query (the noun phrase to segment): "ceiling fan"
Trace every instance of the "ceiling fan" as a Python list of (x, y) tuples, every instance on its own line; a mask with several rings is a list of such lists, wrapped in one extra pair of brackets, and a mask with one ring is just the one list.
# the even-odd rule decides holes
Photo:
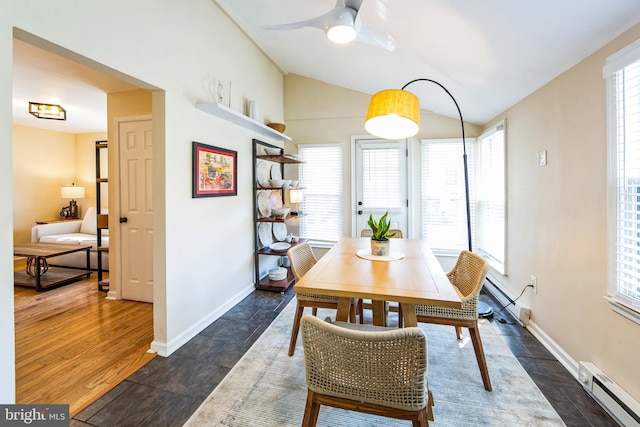
[(385, 32), (372, 28), (366, 26), (361, 23), (359, 11), (364, 1), (365, 0), (338, 0), (335, 7), (325, 14), (314, 18), (302, 21), (264, 27), (265, 29), (281, 31), (293, 30), (308, 27), (321, 29), (331, 41), (342, 44), (350, 42), (354, 40), (360, 42), (366, 43), (392, 51), (395, 49), (395, 42), (393, 38)]

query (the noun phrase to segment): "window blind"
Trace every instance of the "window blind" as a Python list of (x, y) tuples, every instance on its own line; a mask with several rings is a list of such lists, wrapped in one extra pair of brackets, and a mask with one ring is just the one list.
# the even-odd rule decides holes
[(299, 165), (299, 181), (303, 188), (303, 201), (300, 205), (300, 210), (305, 214), (300, 220), (300, 236), (316, 242), (324, 242), (328, 243), (337, 242), (342, 236), (343, 201), (342, 188), (343, 183), (342, 176), (342, 150), (340, 144), (302, 144), (298, 146), (299, 157), (305, 162)]
[(505, 170), (505, 142), (504, 121), (486, 132), (477, 139), (474, 152), (476, 158), (473, 178), (476, 186), (474, 205), (475, 209), (476, 251), (484, 257), (500, 274), (506, 274), (505, 261), (505, 231), (506, 227), (505, 210), (506, 191)]
[[(637, 42), (630, 46), (636, 49), (623, 49), (623, 55), (614, 55), (603, 69), (607, 82), (609, 119), (608, 123), (609, 133), (610, 172), (611, 180), (610, 190), (615, 194), (610, 200), (614, 221), (610, 222), (610, 285), (610, 293), (616, 301), (640, 313), (640, 49)], [(612, 69), (616, 65), (621, 66), (616, 70)]]
[(421, 185), (422, 238), (428, 240), (432, 249), (439, 253), (456, 253), (468, 248), (465, 195), (462, 140), (458, 139), (450, 140), (422, 140), (421, 145)]
[(373, 146), (370, 148), (363, 147), (362, 153), (363, 163), (362, 167), (363, 171), (362, 183), (363, 187), (363, 207), (369, 209), (383, 208), (392, 209), (402, 209), (405, 202), (404, 192), (400, 191), (404, 187), (405, 183), (403, 174), (405, 170), (404, 161), (404, 150), (396, 147), (382, 148), (377, 148)]

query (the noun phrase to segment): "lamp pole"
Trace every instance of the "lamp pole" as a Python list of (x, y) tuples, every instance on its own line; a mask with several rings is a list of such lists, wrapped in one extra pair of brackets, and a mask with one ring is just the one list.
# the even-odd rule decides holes
[(472, 251), (471, 217), (470, 212), (470, 204), (469, 187), (468, 170), (466, 146), (464, 123), (460, 108), (456, 100), (450, 92), (441, 84), (435, 80), (423, 78), (419, 78), (411, 81), (404, 85), (401, 89), (404, 90), (413, 83), (420, 81), (424, 81), (434, 83), (445, 91), (453, 101), (457, 109), (460, 120), (462, 132), (463, 156), (464, 177), (465, 189), (466, 213), (468, 247), (468, 251)]

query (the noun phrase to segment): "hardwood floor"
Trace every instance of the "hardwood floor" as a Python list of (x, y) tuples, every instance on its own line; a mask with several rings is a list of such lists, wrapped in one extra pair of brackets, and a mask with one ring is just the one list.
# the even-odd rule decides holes
[(70, 416), (73, 416), (117, 385), (156, 356), (147, 352), (153, 339), (152, 304), (118, 300), (105, 300), (106, 293), (97, 291), (97, 280), (95, 271), (89, 278), (68, 285), (38, 293), (32, 288), (14, 287), (16, 352), (16, 403), (58, 403), (70, 405)]

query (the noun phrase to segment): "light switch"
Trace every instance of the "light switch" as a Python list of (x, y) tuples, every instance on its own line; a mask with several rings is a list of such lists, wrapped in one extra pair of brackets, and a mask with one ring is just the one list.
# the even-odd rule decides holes
[(546, 166), (547, 164), (547, 150), (543, 150), (538, 153), (538, 166)]

